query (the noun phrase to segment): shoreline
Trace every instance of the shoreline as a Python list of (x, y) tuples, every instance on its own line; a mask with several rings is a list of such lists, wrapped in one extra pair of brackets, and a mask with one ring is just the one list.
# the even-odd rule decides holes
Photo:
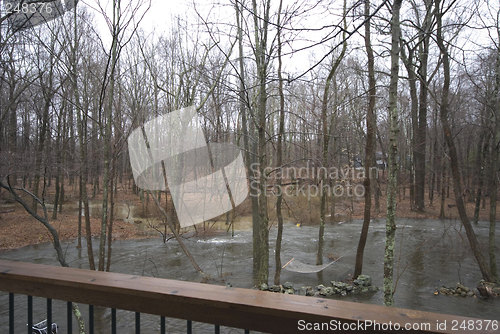
[[(16, 249), (26, 246), (52, 241), (52, 237), (44, 226), (38, 221), (27, 213), (21, 205), (3, 197), (4, 203), (0, 203), (0, 251)], [(150, 226), (150, 219), (154, 220), (158, 215), (157, 210), (152, 202), (145, 205), (146, 210), (126, 222), (125, 219), (115, 219), (113, 223), (113, 240), (125, 240), (161, 237), (160, 233)], [(286, 204), (283, 208), (284, 221), (305, 226), (319, 225), (319, 198), (305, 198), (293, 196), (284, 197)], [(333, 219), (331, 215), (331, 208), (328, 208), (328, 223), (332, 224), (357, 219), (363, 219), (364, 205), (364, 199), (351, 200), (345, 198), (337, 201)], [(58, 214), (57, 220), (48, 219), (58, 232), (60, 241), (73, 240), (78, 238), (78, 214), (65, 212), (63, 206), (63, 213)], [(438, 219), (440, 207), (436, 205), (427, 205), (425, 212), (412, 211), (409, 204), (409, 197), (398, 198), (397, 218), (422, 219)], [(243, 222), (246, 228), (251, 228), (251, 205), (248, 199), (237, 207), (234, 217), (235, 222)], [(129, 210), (133, 206), (138, 212), (143, 206), (138, 196), (121, 192), (115, 204), (126, 204)], [(454, 203), (450, 197), (445, 200), (445, 220), (451, 220), (460, 219)], [(373, 202), (371, 219), (384, 219), (386, 215), (385, 209), (386, 203), (385, 198), (380, 197), (380, 212), (375, 212)], [(100, 235), (101, 218), (91, 218), (92, 237), (96, 237)], [(277, 224), (274, 202), (269, 200), (269, 214), (270, 228)], [(489, 205), (480, 210), (479, 221), (488, 221)], [(210, 229), (215, 225), (213, 220), (202, 227), (204, 235), (215, 233)], [(474, 203), (467, 202), (467, 213), (474, 212)], [(198, 227), (188, 230), (183, 233), (200, 233), (200, 223)], [(82, 220), (82, 244), (85, 244), (85, 224)], [(92, 201), (99, 201), (102, 196), (98, 196)], [(156, 228), (164, 229), (164, 225)]]

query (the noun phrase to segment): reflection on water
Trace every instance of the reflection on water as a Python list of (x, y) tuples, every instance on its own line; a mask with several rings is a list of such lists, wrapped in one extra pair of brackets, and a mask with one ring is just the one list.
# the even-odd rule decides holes
[[(465, 233), (459, 222), (450, 221), (399, 219), (398, 224), (395, 257), (395, 278), (397, 285), (394, 304), (398, 307), (490, 319), (500, 319), (499, 306), (500, 300), (488, 300), (439, 295), (433, 296), (435, 287), (441, 285), (454, 286), (458, 281), (472, 288), (482, 278), (475, 260), (470, 252)], [(203, 278), (194, 270), (174, 238), (165, 244), (159, 238), (138, 240), (114, 241), (113, 248), (112, 271), (124, 273), (198, 282)], [(252, 288), (252, 232), (248, 228), (236, 232), (234, 239), (229, 233), (210, 237), (191, 237), (184, 240), (187, 246), (202, 269), (213, 278), (224, 274), (223, 279), (235, 287)], [(327, 284), (332, 280), (346, 279), (353, 269), (356, 249), (362, 222), (354, 221), (350, 223), (328, 225), (325, 229), (325, 253), (335, 257), (344, 255), (339, 261), (325, 269), (322, 275), (296, 273), (282, 270), (282, 282), (289, 281), (297, 288), (308, 285)], [(285, 224), (282, 251), (282, 263), (288, 262), (292, 257), (304, 263), (315, 264), (318, 231), (317, 227), (306, 226), (298, 227), (293, 224)], [(371, 224), (365, 252), (364, 273), (372, 276), (373, 284), (382, 287), (385, 220), (376, 220)], [(51, 244), (40, 244), (0, 253), (0, 258), (37, 263), (56, 265), (55, 254)], [(72, 267), (87, 268), (86, 250), (77, 250), (74, 243), (64, 243), (64, 248), (67, 260)], [(109, 309), (96, 309), (96, 333), (108, 333), (111, 314)], [(16, 296), (16, 322), (20, 334), (25, 327), (25, 296)], [(134, 317), (130, 312), (118, 311), (120, 333), (132, 333)], [(159, 332), (159, 318), (142, 314), (142, 327), (146, 333)], [(372, 296), (349, 296), (341, 299), (382, 305), (383, 295), (380, 291)], [(54, 318), (64, 331), (66, 306), (61, 301), (54, 304)], [(7, 294), (1, 294), (0, 299), (0, 327), (8, 323)], [(276, 229), (272, 227), (270, 237), (270, 278), (274, 277), (274, 240), (276, 236)], [(487, 243), (488, 223), (479, 223), (475, 228), (481, 243), (486, 247)], [(35, 299), (35, 320), (44, 319), (45, 301)], [(168, 320), (169, 332), (181, 332), (185, 326), (185, 321)], [(88, 311), (82, 306), (85, 315)], [(226, 329), (221, 332), (232, 332)]]

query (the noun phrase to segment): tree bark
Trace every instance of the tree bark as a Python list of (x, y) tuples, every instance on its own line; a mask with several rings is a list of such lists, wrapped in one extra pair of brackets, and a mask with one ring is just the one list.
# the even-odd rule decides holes
[(368, 79), (369, 83), (368, 94), (368, 102), (366, 118), (366, 128), (367, 126), (366, 137), (365, 158), (364, 199), (365, 203), (363, 224), (357, 250), (355, 266), (353, 277), (356, 278), (362, 274), (364, 253), (371, 217), (371, 204), (372, 204), (370, 172), (371, 164), (374, 155), (375, 131), (376, 122), (375, 117), (376, 85), (374, 63), (374, 55), (371, 42), (371, 32), (370, 7), (370, 0), (365, 0), (364, 16), (365, 18), (365, 46), (368, 58)]
[(396, 224), (395, 225), (397, 183), (398, 163), (397, 159), (398, 153), (398, 135), (399, 131), (398, 122), (398, 111), (397, 100), (399, 72), (399, 57), (400, 47), (399, 43), (400, 37), (400, 10), (402, 0), (394, 0), (392, 8), (391, 31), (392, 31), (391, 54), (391, 71), (389, 91), (389, 119), (390, 133), (388, 163), (389, 167), (388, 179), (387, 202), (386, 229), (383, 288), (384, 292), (384, 305), (389, 306), (394, 306), (393, 289), (393, 274), (394, 252)]
[(458, 164), (458, 157), (448, 118), (448, 100), (450, 81), (450, 69), (448, 49), (444, 41), (442, 29), (442, 19), (443, 13), (440, 7), (441, 0), (436, 0), (435, 14), (437, 23), (436, 40), (442, 56), (444, 81), (443, 83), (441, 104), (440, 109), (440, 119), (442, 124), (445, 140), (449, 151), (450, 165), (453, 181), (454, 191), (456, 203), (460, 218), (465, 229), (472, 250), (478, 264), (484, 280), (494, 283), (495, 279), (485, 261), (481, 251), (474, 231), (466, 212), (463, 197), (460, 174)]
[[(322, 167), (328, 168), (328, 151), (330, 136), (330, 130), (332, 126), (335, 115), (330, 116), (332, 117), (331, 124), (329, 124), (327, 112), (330, 87), (331, 83), (340, 64), (345, 55), (347, 47), (346, 30), (347, 30), (346, 13), (347, 2), (344, 0), (343, 11), (343, 20), (344, 30), (342, 38), (343, 38), (343, 44), (341, 52), (333, 64), (325, 83), (325, 89), (324, 87), (321, 110), (323, 141), (322, 146)], [(327, 175), (323, 172), (321, 184), (320, 222), (317, 257), (316, 261), (316, 265), (323, 265), (324, 230), (326, 219), (326, 209), (327, 193), (326, 189), (327, 181)]]
[(282, 199), (283, 199), (282, 180), (282, 175), (283, 171), (282, 166), (282, 155), (283, 153), (282, 144), (284, 132), (284, 117), (285, 99), (283, 89), (282, 66), (282, 54), (281, 31), (281, 13), (283, 0), (280, 0), (277, 22), (278, 30), (278, 75), (279, 112), (279, 125), (277, 147), (277, 164), (278, 168), (276, 179), (276, 187), (278, 191), (276, 202), (276, 211), (278, 223), (278, 227), (275, 251), (275, 265), (276, 267), (274, 279), (274, 284), (279, 286), (281, 271), (281, 249), (283, 230)]
[[(265, 6), (262, 18), (258, 16), (256, 0), (252, 0), (253, 10), (254, 27), (255, 39), (255, 56), (258, 85), (257, 109), (258, 150), (259, 176), (259, 224), (259, 256), (260, 267), (257, 276), (257, 284), (268, 283), (269, 269), (269, 238), (268, 219), (267, 196), (267, 189), (265, 168), (267, 165), (267, 153), (266, 149), (267, 145), (266, 131), (267, 111), (267, 74), (268, 69), (267, 44), (270, 4), (270, 0), (267, 0), (264, 5)], [(261, 19), (262, 26), (258, 23)]]
[(245, 161), (248, 177), (250, 189), (249, 190), (251, 202), (252, 216), (252, 225), (253, 235), (252, 239), (253, 245), (253, 271), (255, 274), (259, 271), (260, 265), (260, 254), (259, 247), (260, 243), (259, 226), (258, 191), (258, 183), (255, 177), (254, 167), (252, 167), (255, 161), (256, 150), (254, 149), (255, 145), (250, 145), (249, 139), (254, 137), (253, 122), (248, 122), (247, 111), (247, 100), (245, 88), (245, 72), (243, 46), (243, 36), (241, 10), (239, 6), (239, 2), (235, 2), (236, 16), (238, 32), (239, 62), (239, 108), (242, 119), (243, 144), (245, 153)]
[(492, 159), (491, 164), (492, 172), (491, 185), (493, 190), (490, 196), (489, 234), (489, 258), (491, 274), (496, 278), (498, 278), (496, 259), (495, 251), (496, 251), (495, 239), (496, 233), (496, 211), (498, 187), (499, 150), (500, 138), (500, 123), (498, 119), (500, 115), (500, 50), (497, 49), (495, 69), (495, 79), (494, 102), (494, 110), (495, 114), (493, 118), (494, 129), (493, 134)]

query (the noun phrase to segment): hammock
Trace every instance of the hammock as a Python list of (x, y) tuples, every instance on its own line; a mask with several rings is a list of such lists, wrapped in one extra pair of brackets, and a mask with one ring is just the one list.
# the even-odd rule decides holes
[(293, 258), (285, 264), (282, 268), (292, 272), (303, 273), (315, 273), (319, 272), (323, 270), (329, 266), (335, 263), (339, 260), (345, 255), (354, 249), (355, 247), (343, 254), (335, 260), (327, 264), (319, 265), (312, 265), (303, 263)]
[(289, 271), (301, 273), (314, 273), (319, 272), (323, 270), (329, 266), (337, 261), (337, 260), (334, 261), (327, 264), (321, 265), (315, 265), (305, 264), (296, 259), (292, 258), (289, 262), (282, 267), (283, 268)]

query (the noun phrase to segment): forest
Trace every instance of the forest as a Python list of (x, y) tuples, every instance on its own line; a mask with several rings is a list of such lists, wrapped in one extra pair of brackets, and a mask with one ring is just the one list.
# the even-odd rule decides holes
[[(285, 0), (231, 0), (211, 2), (186, 1), (181, 14), (168, 11), (175, 5), (151, 1), (99, 0), (81, 1), (4, 0), (0, 20), (0, 201), (1, 250), (39, 242), (37, 238), (52, 242), (59, 264), (70, 267), (61, 244), (68, 239), (76, 240), (90, 270), (113, 271), (112, 245), (122, 232), (136, 227), (117, 216), (118, 207), (133, 206), (144, 214), (142, 221), (152, 235), (181, 246), (186, 260), (201, 276), (205, 272), (190, 251), (186, 235), (197, 235), (209, 222), (222, 221), (233, 236), (237, 219), (248, 219), (251, 232), (253, 287), (284, 284), (280, 276), (288, 261), (282, 254), (288, 227), (313, 226), (315, 234), (310, 236), (316, 253), (310, 264), (320, 267), (331, 260), (331, 246), (324, 232), (354, 218), (361, 223), (355, 237), (352, 278), (363, 274), (364, 251), (375, 219), (382, 219), (384, 231), (383, 263), (377, 264), (383, 274), (383, 305), (393, 306), (399, 268), (397, 232), (400, 218), (447, 220), (459, 221), (464, 247), (470, 250), (478, 277), (491, 284), (479, 292), (484, 296), (494, 296), (498, 288), (498, 208), (500, 123), (500, 4), (485, 0)], [(226, 211), (186, 227), (173, 191), (181, 181), (166, 178), (173, 165), (160, 160), (155, 166), (163, 186), (150, 188), (138, 182), (131, 149), (133, 134), (146, 137), (147, 150), (154, 144), (146, 134), (149, 125), (164, 116), (189, 107), (193, 110), (210, 157), (209, 165), (181, 168), (191, 177), (220, 170), (229, 194)], [(248, 196), (241, 197), (228, 185), (228, 160), (211, 155), (230, 144), (239, 148)], [(30, 219), (43, 229), (25, 244), (6, 244), (19, 233), (31, 234), (23, 225)], [(154, 12), (162, 12), (162, 24), (149, 22)], [(485, 227), (486, 234), (477, 235), (478, 226)], [(132, 231), (129, 239), (142, 236)], [(154, 215), (156, 223), (144, 222)]]

